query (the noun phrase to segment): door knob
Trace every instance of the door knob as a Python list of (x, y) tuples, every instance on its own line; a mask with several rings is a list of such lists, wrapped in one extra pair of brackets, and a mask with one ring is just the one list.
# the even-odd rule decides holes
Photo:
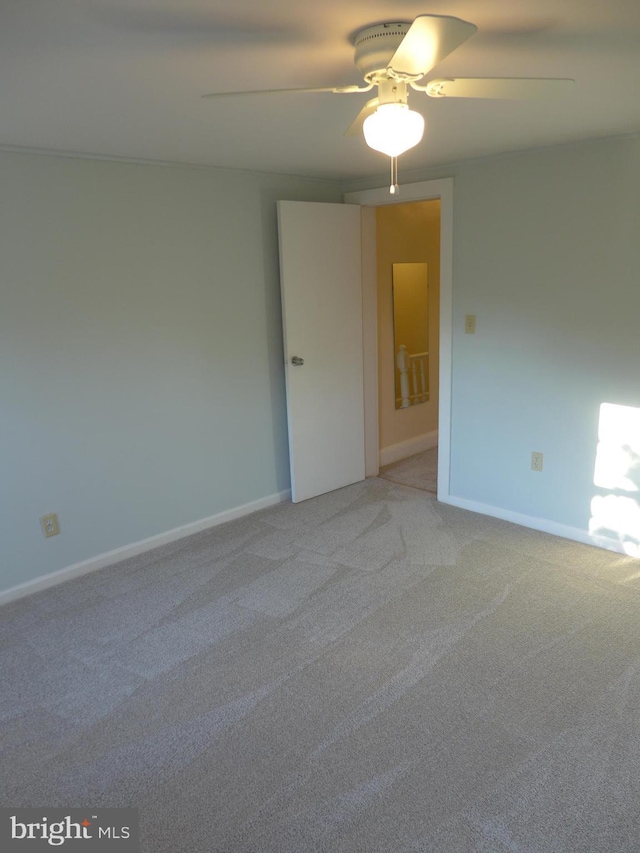
[(296, 356), (293, 356), (291, 360), (292, 365), (297, 366), (302, 366), (304, 363), (304, 359), (300, 357)]

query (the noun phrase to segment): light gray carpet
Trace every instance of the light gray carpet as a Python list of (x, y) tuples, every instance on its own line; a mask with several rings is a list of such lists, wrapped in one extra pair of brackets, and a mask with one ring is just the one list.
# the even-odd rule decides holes
[(145, 853), (265, 853), (350, 852), (623, 853), (640, 850), (640, 562), (442, 505), (427, 493), (374, 479), (298, 505), (286, 504), (198, 535), (7, 606), (2, 611), (2, 804), (12, 806), (138, 806)]
[(380, 470), (380, 477), (398, 483), (437, 494), (437, 471), (438, 449), (435, 447), (386, 466)]

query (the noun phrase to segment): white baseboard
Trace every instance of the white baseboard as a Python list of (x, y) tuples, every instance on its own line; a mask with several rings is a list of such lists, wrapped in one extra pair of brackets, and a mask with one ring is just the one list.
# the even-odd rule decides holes
[(546, 519), (530, 516), (474, 501), (449, 495), (442, 497), (438, 496), (439, 501), (474, 512), (508, 521), (518, 525), (582, 543), (623, 554), (627, 553), (622, 542), (614, 538), (592, 533), (586, 530), (562, 524)]
[(438, 429), (410, 439), (380, 449), (379, 456), (379, 465), (382, 467), (393, 463), (418, 453), (432, 448), (438, 446)]
[(0, 606), (4, 604), (116, 563), (196, 533), (242, 517), (289, 500), (291, 494), (290, 490), (285, 490), (197, 521), (189, 523), (143, 540), (115, 549), (26, 582), (0, 592)]

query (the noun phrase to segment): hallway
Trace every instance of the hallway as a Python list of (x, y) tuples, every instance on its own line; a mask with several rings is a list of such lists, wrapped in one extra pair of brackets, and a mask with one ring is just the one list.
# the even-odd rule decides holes
[(434, 447), (381, 468), (378, 476), (392, 482), (416, 488), (436, 494), (437, 490), (437, 476), (438, 448)]

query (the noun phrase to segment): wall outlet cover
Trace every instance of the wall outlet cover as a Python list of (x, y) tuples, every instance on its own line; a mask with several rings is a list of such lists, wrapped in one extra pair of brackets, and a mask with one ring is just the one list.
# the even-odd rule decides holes
[(57, 515), (54, 513), (53, 513), (41, 517), (40, 521), (46, 538), (57, 535), (60, 533)]

